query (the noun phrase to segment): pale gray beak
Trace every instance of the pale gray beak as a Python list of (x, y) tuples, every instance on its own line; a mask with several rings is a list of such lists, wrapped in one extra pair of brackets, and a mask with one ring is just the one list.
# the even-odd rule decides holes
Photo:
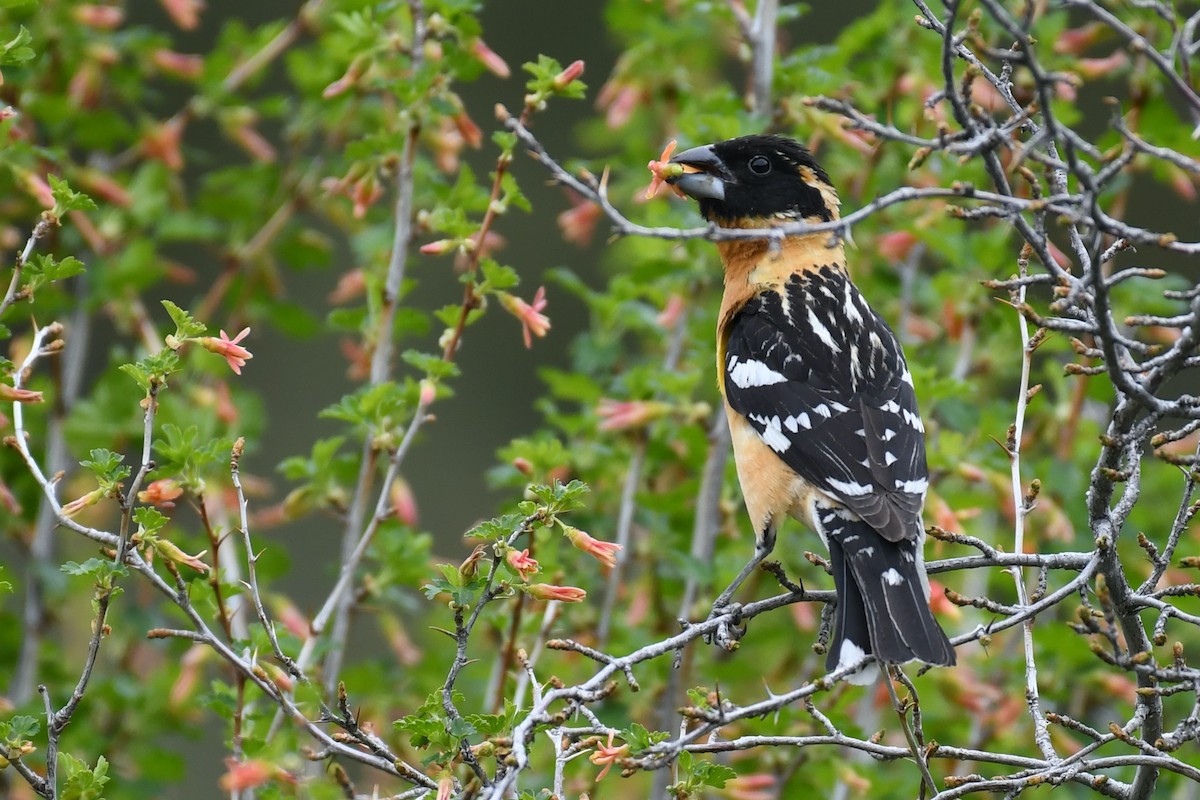
[(731, 177), (724, 163), (717, 155), (712, 145), (704, 145), (681, 152), (670, 159), (670, 163), (677, 163), (696, 168), (699, 172), (687, 173), (666, 181), (695, 199), (709, 199), (721, 201), (725, 199), (725, 182), (731, 182)]

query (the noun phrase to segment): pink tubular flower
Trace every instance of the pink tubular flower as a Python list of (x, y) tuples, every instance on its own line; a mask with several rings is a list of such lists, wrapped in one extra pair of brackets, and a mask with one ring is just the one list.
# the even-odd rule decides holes
[(410, 485), (403, 478), (397, 477), (393, 483), (389, 493), (393, 512), (400, 522), (410, 527), (415, 527), (419, 520), (417, 503)]
[(220, 338), (214, 337), (202, 337), (196, 340), (206, 350), (223, 356), (235, 374), (241, 375), (241, 369), (245, 364), (247, 360), (253, 357), (251, 353), (239, 344), (250, 332), (250, 327), (245, 327), (232, 340), (222, 328), (220, 332)]
[(622, 545), (595, 539), (585, 532), (570, 526), (564, 526), (564, 533), (573, 546), (589, 554), (608, 567), (615, 566), (618, 552), (622, 549)]
[(735, 777), (727, 781), (721, 793), (732, 800), (771, 800), (777, 796), (775, 792), (776, 784), (775, 776), (765, 773), (757, 773)]
[(143, 503), (168, 508), (174, 507), (174, 500), (183, 495), (183, 490), (174, 479), (161, 479), (152, 482), (143, 490), (138, 492), (138, 500)]
[(599, 429), (605, 431), (618, 431), (644, 427), (653, 420), (666, 414), (671, 408), (669, 404), (657, 401), (617, 401), (602, 397), (597, 406), (596, 413), (601, 419)]
[(69, 518), (74, 516), (83, 510), (97, 504), (105, 495), (104, 490), (98, 488), (62, 506), (61, 512), (63, 516)]
[(546, 584), (531, 584), (524, 588), (527, 594), (538, 600), (554, 600), (562, 602), (581, 602), (586, 596), (586, 591), (577, 587), (561, 586)]
[(645, 199), (650, 200), (657, 194), (659, 189), (665, 184), (666, 178), (671, 176), (666, 169), (670, 166), (670, 158), (678, 143), (673, 138), (665, 147), (658, 160), (651, 160), (647, 166), (653, 176), (652, 180), (645, 194)]
[(605, 765), (595, 779), (597, 783), (607, 775), (613, 764), (628, 754), (629, 750), (629, 744), (623, 744), (617, 747), (612, 746), (616, 731), (609, 730), (607, 744), (597, 745), (597, 750), (588, 759), (595, 765)]
[(663, 309), (656, 317), (656, 323), (661, 327), (667, 330), (672, 330), (678, 325), (686, 308), (686, 302), (682, 296), (678, 294), (672, 294), (668, 299)]
[(556, 89), (561, 91), (577, 79), (583, 74), (585, 67), (584, 61), (580, 60), (576, 60), (561, 71), (553, 80), (553, 84)]
[(200, 573), (209, 573), (210, 566), (201, 559), (207, 552), (207, 550), (201, 551), (195, 555), (190, 555), (173, 543), (165, 539), (155, 538), (151, 543), (154, 549), (163, 556), (175, 563), (187, 566)]
[(154, 51), (152, 58), (155, 65), (163, 71), (184, 79), (195, 79), (202, 73), (204, 64), (202, 56), (180, 53), (163, 47)]
[(282, 777), (285, 773), (278, 767), (265, 760), (253, 759), (241, 762), (231, 758), (226, 760), (227, 772), (220, 778), (220, 786), (225, 791), (234, 791), (253, 788), (261, 786), (274, 779)]
[(454, 783), (453, 775), (446, 771), (438, 781), (438, 791), (436, 800), (449, 800), (453, 793)]
[(511, 568), (518, 572), (523, 580), (527, 580), (530, 575), (540, 571), (540, 567), (537, 561), (529, 556), (529, 550), (516, 551), (515, 549), (510, 549), (505, 555), (506, 561)]
[(590, 243), (596, 224), (603, 215), (602, 209), (596, 204), (577, 197), (572, 197), (573, 207), (560, 213), (557, 218), (557, 223), (562, 233), (564, 240), (582, 247)]
[(204, 6), (203, 0), (160, 0), (164, 9), (180, 29), (187, 30), (194, 30), (199, 24), (199, 15)]
[(76, 6), (73, 10), (74, 18), (81, 24), (100, 30), (112, 30), (120, 26), (124, 18), (124, 11), (120, 8), (113, 6), (104, 6), (88, 3)]
[(508, 78), (512, 72), (506, 62), (481, 39), (475, 39), (470, 48), (472, 53), (487, 69), (500, 78)]
[(17, 388), (8, 384), (0, 383), (0, 401), (8, 402), (27, 403), (38, 403), (43, 402), (43, 392)]
[(544, 337), (550, 328), (550, 319), (540, 312), (547, 306), (544, 287), (539, 287), (531, 304), (513, 295), (501, 292), (499, 296), (502, 305), (522, 323), (524, 342), (527, 349), (532, 347), (532, 336)]

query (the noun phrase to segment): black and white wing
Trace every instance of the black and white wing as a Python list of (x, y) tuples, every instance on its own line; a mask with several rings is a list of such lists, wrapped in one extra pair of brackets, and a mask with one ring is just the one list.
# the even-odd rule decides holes
[(920, 513), (928, 484), (924, 432), (909, 371), (894, 333), (866, 302), (843, 270), (826, 267), (793, 276), (780, 291), (764, 291), (747, 303), (733, 319), (725, 349), (724, 384), (730, 407), (749, 420), (766, 444), (796, 473), (841, 502), (888, 541), (915, 540), (921, 536)]

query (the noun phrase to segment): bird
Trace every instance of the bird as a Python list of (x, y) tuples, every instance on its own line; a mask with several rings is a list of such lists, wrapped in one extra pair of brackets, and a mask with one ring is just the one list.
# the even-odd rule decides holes
[[(785, 235), (773, 243), (767, 238), (718, 239), (715, 243), (724, 267), (724, 292), (718, 315), (716, 361), (738, 477), (756, 539), (755, 555), (714, 606), (714, 613), (726, 606), (741, 583), (775, 547), (778, 528), (788, 515), (799, 520), (825, 542), (836, 591), (835, 629), (825, 661), (829, 671), (862, 665), (846, 679), (867, 686), (877, 679), (880, 666), (918, 661), (943, 667), (956, 664), (955, 650), (931, 612), (923, 552), (924, 528), (921, 516), (928, 485), (924, 424), (903, 350), (893, 331), (850, 279), (843, 240), (828, 231)], [(677, 191), (698, 201), (702, 217), (719, 228), (768, 229), (800, 223), (827, 223), (839, 220), (839, 197), (827, 173), (802, 144), (783, 136), (757, 133), (689, 149), (672, 156), (662, 177)]]

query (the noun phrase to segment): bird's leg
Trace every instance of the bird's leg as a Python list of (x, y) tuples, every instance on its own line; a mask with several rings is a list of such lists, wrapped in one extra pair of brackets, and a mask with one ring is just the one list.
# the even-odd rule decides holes
[(774, 525), (771, 525), (757, 538), (754, 555), (730, 584), (715, 600), (709, 619), (727, 615), (731, 618), (721, 622), (709, 640), (730, 651), (735, 650), (745, 630), (740, 618), (740, 605), (730, 601), (746, 578), (773, 552), (776, 538)]

